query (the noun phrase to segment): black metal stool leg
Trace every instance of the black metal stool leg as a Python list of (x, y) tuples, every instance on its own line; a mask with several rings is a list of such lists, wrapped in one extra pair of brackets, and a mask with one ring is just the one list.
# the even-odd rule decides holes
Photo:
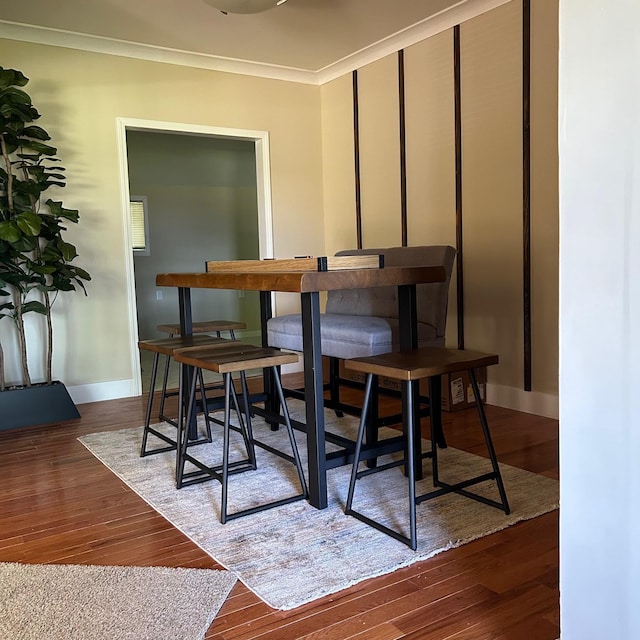
[(346, 515), (353, 515), (352, 509), (352, 505), (357, 477), (363, 439), (366, 426), (367, 414), (370, 398), (371, 386), (373, 374), (367, 374), (365, 386), (365, 393), (359, 427), (357, 436), (353, 462), (345, 510)]
[[(372, 374), (368, 372), (365, 387), (365, 395), (354, 455), (354, 459), (345, 509), (345, 514), (353, 516), (376, 529), (406, 544), (414, 551), (417, 546), (416, 509), (415, 488), (415, 464), (413, 456), (405, 455), (401, 460), (396, 461), (373, 468), (368, 468), (360, 472), (358, 470), (360, 459), (362, 443), (365, 434), (367, 406), (371, 399)], [(409, 499), (409, 537), (353, 509), (353, 503), (356, 481), (363, 477), (405, 464), (408, 479)], [(413, 407), (411, 399), (407, 411), (403, 416), (403, 429), (407, 442), (407, 450), (412, 452), (414, 444), (414, 428)], [(410, 382), (408, 391), (412, 391)], [(412, 393), (407, 394), (412, 397)]]
[(410, 515), (410, 539), (407, 543), (413, 551), (417, 548), (416, 502), (415, 485), (416, 475), (415, 471), (416, 467), (416, 461), (414, 437), (416, 433), (415, 417), (413, 401), (414, 396), (413, 391), (413, 382), (409, 380), (408, 387), (408, 411), (404, 418), (404, 423), (405, 435), (407, 439), (407, 449), (409, 453), (407, 462), (408, 472)]
[[(231, 378), (230, 389), (233, 402), (239, 424), (239, 428), (244, 441), (250, 467), (255, 470), (257, 467), (251, 418), (251, 413), (249, 409), (248, 398), (244, 393), (245, 418), (243, 419), (233, 381)], [(246, 388), (246, 381), (244, 372), (240, 372), (242, 386)]]
[[(366, 428), (366, 442), (368, 446), (373, 446), (378, 442), (379, 400), (379, 377), (374, 374), (372, 381), (371, 389), (370, 393), (371, 399), (369, 403), (369, 413)], [(377, 458), (369, 458), (366, 463), (367, 467), (371, 468), (375, 468), (377, 464)]]
[(308, 497), (308, 491), (297, 446), (290, 419), (289, 411), (285, 399), (280, 376), (277, 371), (277, 367), (273, 367), (274, 371), (274, 375), (278, 393), (280, 400), (291, 447), (298, 475), (303, 493), (303, 497)]
[(475, 395), (477, 407), (483, 432), (493, 469), (504, 512), (508, 515), (510, 513), (510, 509), (497, 459), (484, 408), (484, 404), (480, 395), (479, 387), (474, 369), (470, 369), (469, 373), (472, 386)]
[[(188, 405), (185, 416), (181, 401), (179, 407), (178, 433), (176, 450), (179, 451), (176, 464), (176, 486), (179, 490), (183, 486), (184, 470), (189, 437), (189, 430), (188, 426), (195, 409), (195, 398), (197, 379), (196, 374), (192, 378)], [(180, 384), (181, 388), (184, 383), (181, 371), (180, 378)]]
[(146, 448), (149, 431), (153, 403), (155, 383), (156, 379), (158, 363), (159, 353), (154, 353), (150, 385), (149, 393), (145, 418), (145, 423), (141, 448), (140, 455), (142, 457), (146, 455)]
[[(206, 432), (205, 436), (206, 442), (211, 443), (212, 441), (211, 423), (207, 404), (206, 391), (206, 387), (204, 381), (204, 377), (202, 369), (198, 369), (198, 376), (200, 388), (202, 408), (205, 422), (205, 428)], [(182, 375), (182, 367), (180, 367), (180, 375)], [(182, 398), (182, 395), (179, 391), (179, 397)]]
[[(430, 408), (431, 455), (432, 467), (432, 480), (435, 487), (439, 486), (438, 467), (438, 448), (440, 444), (439, 439), (442, 433), (441, 411), (433, 412)], [(429, 387), (429, 392), (430, 402), (435, 401), (440, 403), (441, 395), (441, 376), (433, 376), (428, 379)]]
[(222, 473), (221, 513), (220, 518), (221, 523), (225, 524), (227, 520), (228, 479), (229, 475), (229, 451), (230, 429), (230, 390), (232, 385), (230, 372), (223, 374), (225, 391), (224, 410), (223, 454)]
[(163, 419), (164, 414), (165, 402), (167, 396), (167, 392), (168, 378), (171, 360), (171, 356), (167, 355), (165, 358), (165, 363), (163, 377), (163, 381), (160, 399), (160, 406), (158, 415), (159, 419)]
[(337, 417), (343, 417), (343, 412), (336, 407), (340, 407), (340, 381), (339, 377), (340, 361), (337, 357), (329, 357), (329, 384), (330, 398), (335, 407), (334, 412)]

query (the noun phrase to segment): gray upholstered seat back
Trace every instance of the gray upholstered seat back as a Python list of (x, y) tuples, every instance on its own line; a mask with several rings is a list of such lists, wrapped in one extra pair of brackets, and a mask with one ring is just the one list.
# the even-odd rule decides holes
[[(445, 282), (417, 285), (417, 310), (418, 322), (427, 324), (435, 328), (437, 336), (445, 336), (448, 294), (453, 264), (456, 252), (454, 247), (435, 245), (428, 246), (361, 249), (339, 251), (336, 255), (382, 254), (385, 266), (427, 266), (440, 265), (444, 267), (446, 272)], [(326, 314), (346, 314), (398, 319), (397, 287), (379, 287), (364, 289), (350, 289), (328, 292)]]

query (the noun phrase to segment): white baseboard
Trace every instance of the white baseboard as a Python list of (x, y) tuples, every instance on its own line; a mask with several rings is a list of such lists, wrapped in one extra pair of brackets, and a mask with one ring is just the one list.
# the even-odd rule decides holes
[(559, 399), (558, 395), (548, 394), (537, 392), (528, 392), (521, 389), (505, 386), (487, 383), (486, 403), (488, 404), (555, 419), (559, 419)]
[(138, 395), (137, 386), (133, 379), (120, 380), (67, 387), (67, 389), (73, 401), (77, 405), (92, 402), (122, 398)]

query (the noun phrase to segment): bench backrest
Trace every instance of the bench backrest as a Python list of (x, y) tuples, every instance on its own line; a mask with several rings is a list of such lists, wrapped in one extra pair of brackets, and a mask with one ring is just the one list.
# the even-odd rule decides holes
[[(382, 254), (385, 266), (429, 266), (440, 265), (444, 267), (446, 272), (445, 282), (440, 283), (422, 284), (417, 286), (417, 310), (418, 322), (428, 324), (435, 328), (438, 336), (443, 336), (445, 332), (449, 289), (451, 274), (456, 252), (452, 246), (428, 246), (357, 249), (338, 251), (336, 255)], [(351, 289), (328, 292), (326, 313), (371, 316), (398, 319), (397, 287), (377, 287), (363, 289)]]

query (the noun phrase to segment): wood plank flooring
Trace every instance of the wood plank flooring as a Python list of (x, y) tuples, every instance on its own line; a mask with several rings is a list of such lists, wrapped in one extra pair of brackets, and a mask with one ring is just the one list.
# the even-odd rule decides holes
[[(272, 610), (238, 581), (206, 636), (206, 640), (429, 640), (555, 640), (559, 635), (558, 547), (558, 512), (554, 511), (405, 568), (287, 612)], [(0, 561), (35, 563), (67, 563), (220, 568), (215, 561), (159, 515), (92, 456), (75, 438), (87, 433), (142, 425), (146, 398), (142, 397), (79, 405), (81, 420), (63, 425), (0, 432), (0, 451), (4, 479), (0, 492)], [(494, 407), (486, 407), (499, 461), (558, 479), (558, 422), (549, 419)], [(475, 410), (443, 414), (445, 432), (450, 445), (483, 455)]]

